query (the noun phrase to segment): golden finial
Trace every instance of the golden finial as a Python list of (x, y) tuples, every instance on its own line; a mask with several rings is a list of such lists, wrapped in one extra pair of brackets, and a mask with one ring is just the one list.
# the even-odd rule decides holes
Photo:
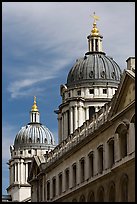
[(31, 111), (38, 111), (38, 109), (36, 103), (36, 96), (34, 96), (34, 103), (32, 107)]
[(96, 16), (94, 11), (92, 18), (93, 17), (94, 20), (93, 25), (93, 29), (91, 30), (92, 36), (96, 36), (99, 35), (99, 31), (96, 26), (96, 21), (99, 20), (99, 16)]
[(99, 16), (96, 16), (95, 13), (96, 12), (92, 13), (95, 15), (91, 16), (94, 18), (94, 23), (96, 23), (96, 20), (99, 20)]

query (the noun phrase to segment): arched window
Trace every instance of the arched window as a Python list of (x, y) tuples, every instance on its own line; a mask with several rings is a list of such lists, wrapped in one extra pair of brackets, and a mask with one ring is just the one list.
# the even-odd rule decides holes
[(53, 199), (56, 195), (56, 178), (54, 177), (52, 181), (53, 187)]
[(74, 198), (72, 201), (73, 202), (77, 202), (77, 199)]
[(102, 185), (101, 187), (99, 187), (97, 195), (98, 195), (97, 198), (98, 198), (98, 202), (104, 202), (104, 189)]
[(121, 179), (121, 201), (124, 202), (128, 202), (128, 178), (127, 174), (124, 174)]
[(98, 172), (101, 173), (103, 172), (103, 145), (102, 145), (98, 147)]
[(95, 202), (95, 196), (93, 191), (91, 191), (88, 196), (88, 202)]
[(108, 152), (109, 158), (109, 168), (111, 168), (114, 163), (114, 138), (110, 138), (108, 142), (108, 148), (109, 146), (108, 150), (109, 148), (109, 154)]
[(47, 181), (47, 200), (51, 199), (50, 198), (50, 181)]
[(77, 180), (76, 179), (77, 173), (76, 168), (76, 164), (75, 162), (72, 166), (73, 170), (73, 186), (76, 186)]
[(109, 192), (108, 196), (109, 198), (109, 202), (115, 202), (115, 186), (114, 182), (111, 182), (109, 186), (109, 190), (108, 188)]
[(85, 178), (85, 162), (84, 158), (81, 158), (80, 163), (80, 168), (81, 176), (80, 174), (81, 182), (84, 182)]
[(94, 160), (94, 155), (93, 151), (91, 152), (90, 152), (88, 156), (89, 158), (89, 177), (93, 177), (94, 173), (94, 162), (93, 158)]
[(120, 124), (117, 128), (116, 133), (118, 133), (119, 137), (120, 149), (120, 157), (121, 159), (125, 157), (126, 155), (127, 157), (127, 130), (128, 128), (126, 124), (124, 123)]
[(80, 198), (79, 202), (86, 202), (85, 196), (83, 195), (81, 195)]

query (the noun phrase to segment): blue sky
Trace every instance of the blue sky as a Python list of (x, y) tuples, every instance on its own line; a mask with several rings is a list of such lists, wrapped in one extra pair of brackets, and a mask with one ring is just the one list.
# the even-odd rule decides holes
[(9, 146), (13, 144), (15, 136), (22, 126), (26, 125), (29, 121), (29, 112), (33, 103), (33, 96), (37, 95), (37, 103), (41, 116), (41, 123), (49, 128), (54, 135), (57, 144), (58, 130), (57, 116), (53, 111), (57, 109), (61, 102), (60, 89), (60, 85), (66, 83), (68, 73), (75, 62), (77, 58), (83, 57), (88, 50), (87, 41), (87, 37), (90, 33), (92, 26), (93, 20), (91, 16), (95, 10), (96, 15), (100, 16), (100, 20), (96, 23), (101, 35), (103, 35), (103, 49), (106, 54), (113, 57), (115, 61), (119, 64), (122, 70), (126, 68), (126, 59), (131, 56), (135, 56), (135, 2), (129, 2), (57, 2), (3, 2), (2, 5), (2, 193), (6, 195), (6, 189), (9, 184), (9, 175), (7, 162), (10, 157), (9, 150)]

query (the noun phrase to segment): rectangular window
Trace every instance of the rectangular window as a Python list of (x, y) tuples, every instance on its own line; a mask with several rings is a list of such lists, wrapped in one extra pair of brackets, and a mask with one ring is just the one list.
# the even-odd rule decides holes
[(77, 95), (81, 95), (81, 90), (78, 90), (77, 93)]
[(73, 167), (73, 186), (76, 186), (76, 164), (74, 164)]
[(93, 165), (94, 165), (93, 162), (93, 155), (94, 157), (93, 153), (93, 151), (90, 155), (89, 153), (89, 177), (93, 177), (94, 174), (93, 170), (94, 172)]
[(47, 184), (47, 200), (51, 199), (50, 198), (50, 181), (48, 181)]
[(103, 89), (103, 94), (107, 94), (107, 89)]
[(56, 195), (56, 178), (54, 176), (53, 181), (53, 199)]
[(89, 89), (89, 93), (92, 94), (94, 94), (94, 89)]
[(98, 160), (98, 168), (99, 166), (98, 171), (100, 173), (104, 172), (103, 171), (103, 146), (102, 146), (98, 148), (98, 157), (99, 155)]
[(80, 162), (80, 166), (81, 178), (81, 182), (84, 182), (85, 178), (85, 163), (84, 159), (81, 159)]
[(64, 189), (68, 190), (69, 188), (69, 169), (66, 169), (65, 173), (66, 181), (65, 186), (67, 187)]
[(62, 191), (62, 174), (63, 173), (59, 174), (59, 195), (61, 195)]

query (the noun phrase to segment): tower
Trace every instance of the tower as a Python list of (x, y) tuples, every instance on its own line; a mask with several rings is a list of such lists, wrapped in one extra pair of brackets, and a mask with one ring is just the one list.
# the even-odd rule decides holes
[(62, 102), (59, 106), (59, 110), (55, 111), (58, 115), (58, 128), (59, 142), (65, 139), (71, 134), (87, 120), (89, 120), (95, 112), (97, 112), (105, 103), (109, 102), (114, 95), (120, 81), (121, 73), (120, 67), (118, 65), (113, 59), (112, 57), (107, 56), (103, 50), (102, 43), (103, 36), (101, 36), (97, 26), (96, 22), (99, 18), (94, 14), (94, 20), (92, 29), (90, 35), (87, 36), (88, 42), (88, 52), (86, 52), (84, 57), (77, 59), (75, 64), (72, 67), (68, 74), (67, 83), (60, 86), (60, 94), (62, 98)]
[(7, 190), (8, 194), (12, 196), (12, 201), (18, 201), (20, 202), (25, 200), (29, 200), (31, 195), (31, 187), (27, 180), (29, 172), (32, 159), (34, 155), (39, 156), (47, 153), (47, 152), (55, 147), (55, 143), (53, 135), (49, 129), (45, 126), (40, 123), (40, 113), (37, 106), (36, 101), (36, 97), (34, 97), (34, 103), (31, 109), (30, 114), (30, 122), (25, 126), (20, 129), (15, 138), (13, 146), (10, 146), (11, 159), (9, 161), (10, 180), (10, 184)]

